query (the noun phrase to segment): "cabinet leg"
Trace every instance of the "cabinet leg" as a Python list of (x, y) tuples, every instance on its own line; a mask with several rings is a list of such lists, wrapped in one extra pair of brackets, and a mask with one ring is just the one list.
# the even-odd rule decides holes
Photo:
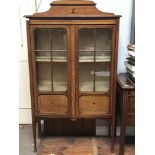
[(111, 137), (112, 141), (111, 152), (114, 153), (115, 140), (115, 131), (113, 126), (112, 125)]
[(114, 153), (115, 141), (115, 129), (116, 131), (115, 127), (116, 129), (115, 118), (112, 118), (111, 132), (111, 137), (112, 141), (111, 139), (112, 143), (111, 146), (112, 144), (111, 148), (111, 152)]
[(33, 144), (34, 152), (37, 152), (36, 141), (36, 122), (35, 120), (32, 126), (33, 134), (34, 146)]
[(34, 152), (37, 152), (37, 149), (35, 145), (34, 148)]

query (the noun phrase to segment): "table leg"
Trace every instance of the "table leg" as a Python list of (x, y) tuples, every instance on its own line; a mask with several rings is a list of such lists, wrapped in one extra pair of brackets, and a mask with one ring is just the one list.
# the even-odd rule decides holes
[(126, 94), (125, 93), (127, 92), (123, 92), (122, 106), (121, 104), (122, 108), (121, 121), (121, 122), (120, 126), (121, 124), (120, 129), (121, 127), (120, 132), (120, 142), (119, 151), (119, 155), (124, 155), (124, 151), (125, 141), (125, 127), (126, 129), (125, 122), (125, 110), (126, 98)]
[(125, 126), (122, 122), (121, 128), (120, 139), (119, 151), (119, 155), (124, 155), (124, 151), (125, 141)]

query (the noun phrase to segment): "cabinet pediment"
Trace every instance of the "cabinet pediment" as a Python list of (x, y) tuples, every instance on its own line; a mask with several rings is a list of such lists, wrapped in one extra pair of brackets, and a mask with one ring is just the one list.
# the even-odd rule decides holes
[[(114, 15), (113, 13), (103, 12), (97, 9), (94, 2), (90, 1), (80, 0), (73, 0), (75, 1), (67, 0), (60, 0), (58, 1), (54, 1), (50, 4), (51, 6), (49, 10), (45, 12), (35, 13), (32, 15), (26, 15), (25, 17), (33, 19), (54, 18), (59, 18), (63, 17), (70, 18), (93, 18), (91, 17), (100, 18), (114, 18), (121, 17), (118, 15)], [(63, 10), (62, 8), (63, 6)]]

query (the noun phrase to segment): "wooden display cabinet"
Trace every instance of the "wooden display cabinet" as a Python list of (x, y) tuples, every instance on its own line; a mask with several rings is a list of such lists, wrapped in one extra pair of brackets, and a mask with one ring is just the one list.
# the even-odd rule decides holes
[(111, 122), (112, 130), (111, 134), (112, 140), (112, 152), (114, 148), (115, 112), (116, 81), (117, 63), (118, 38), (119, 30), (119, 21), (120, 15), (115, 15), (112, 13), (101, 12), (95, 7), (95, 3), (91, 1), (77, 0), (61, 0), (51, 2), (51, 8), (46, 12), (40, 13), (36, 13), (32, 15), (27, 15), (24, 17), (28, 18), (27, 23), (28, 53), (29, 61), (30, 83), (32, 110), (33, 133), (34, 139), (34, 149), (36, 152), (36, 123), (48, 118), (66, 118), (75, 120), (78, 119), (97, 119), (95, 118), (107, 119)]

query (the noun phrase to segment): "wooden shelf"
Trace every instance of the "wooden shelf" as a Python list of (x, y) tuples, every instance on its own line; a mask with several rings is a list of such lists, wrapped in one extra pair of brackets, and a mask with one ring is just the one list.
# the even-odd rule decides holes
[(59, 56), (51, 56), (53, 57), (47, 56), (36, 56), (36, 61), (39, 62), (67, 62), (67, 57)]
[[(87, 91), (88, 92), (92, 91), (93, 92), (94, 91), (94, 87), (93, 83), (91, 84), (82, 83), (82, 85), (80, 82), (79, 87), (80, 92)], [(108, 92), (110, 88), (109, 84), (98, 83), (96, 84), (95, 85), (95, 91), (97, 91)]]
[[(46, 56), (37, 56), (36, 59), (37, 62), (52, 62), (50, 61), (55, 62), (67, 62), (67, 57), (55, 56), (51, 57), (53, 58)], [(92, 56), (80, 56), (79, 58), (79, 62), (94, 62), (94, 57)], [(110, 62), (110, 56), (98, 56), (95, 58), (95, 62)]]
[(78, 52), (112, 52), (112, 50), (103, 50), (91, 49), (79, 49)]
[[(53, 91), (60, 91), (65, 92), (67, 89), (67, 84), (53, 84)], [(50, 84), (39, 84), (38, 86), (38, 90), (41, 91), (52, 91), (52, 85)]]
[(79, 62), (110, 62), (110, 56), (96, 56), (94, 60), (94, 56), (80, 56), (79, 58)]
[(35, 50), (35, 52), (67, 52), (67, 50)]

